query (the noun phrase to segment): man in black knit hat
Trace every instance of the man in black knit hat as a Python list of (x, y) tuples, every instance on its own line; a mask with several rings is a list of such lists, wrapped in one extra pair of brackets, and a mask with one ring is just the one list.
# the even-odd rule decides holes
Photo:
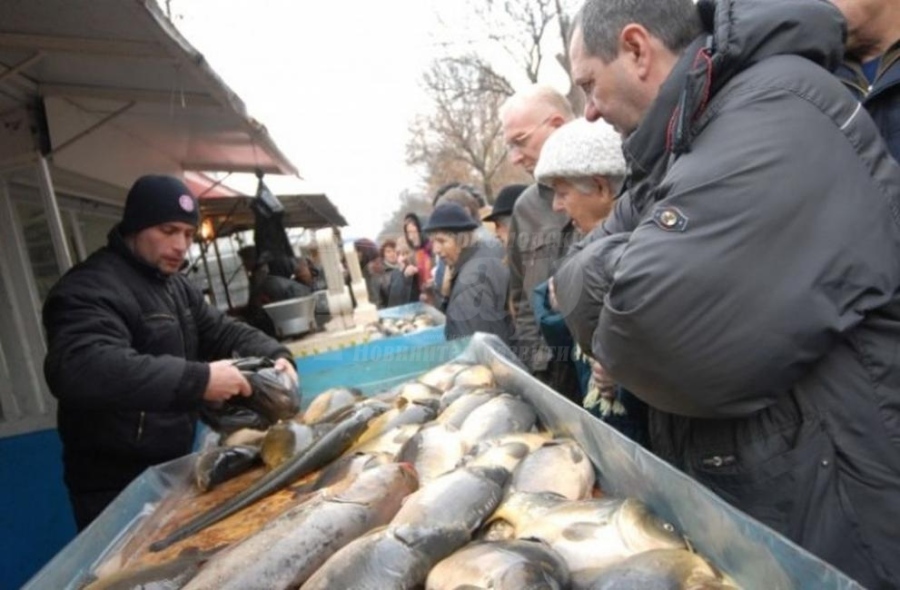
[(198, 413), (204, 403), (220, 403), (236, 395), (251, 395), (251, 386), (229, 359), (236, 355), (276, 358), (276, 367), (297, 379), (290, 351), (260, 331), (231, 319), (206, 303), (201, 293), (179, 272), (199, 223), (198, 201), (180, 180), (166, 176), (145, 176), (138, 179), (128, 193), (123, 218), (108, 234), (108, 244), (66, 273), (52, 289), (43, 307), (43, 319), (49, 347), (43, 370), (51, 392), (58, 400), (58, 429), (63, 445), (64, 476), (79, 531), (84, 528), (144, 469), (191, 452)]

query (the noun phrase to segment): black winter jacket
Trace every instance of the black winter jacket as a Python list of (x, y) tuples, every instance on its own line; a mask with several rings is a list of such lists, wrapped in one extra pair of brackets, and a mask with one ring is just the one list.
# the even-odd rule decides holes
[(240, 355), (291, 358), (289, 350), (257, 330), (233, 320), (205, 302), (200, 292), (182, 275), (165, 276), (137, 259), (114, 227), (105, 246), (66, 273), (52, 289), (44, 305), (43, 318), (49, 347), (44, 367), (46, 380), (58, 401), (58, 428), (62, 443), (66, 485), (72, 493), (121, 490), (147, 467), (173, 459), (191, 452), (198, 410), (209, 378), (208, 361)]
[(632, 174), (604, 229), (556, 273), (557, 295), (574, 338), (597, 358), (613, 378), (649, 404), (651, 449), (741, 509), (873, 588), (895, 587), (900, 579), (900, 348), (900, 170), (886, 150), (873, 121), (830, 72), (842, 56), (842, 16), (830, 3), (813, 0), (719, 0), (712, 35), (695, 41), (683, 54), (638, 127), (623, 144)]
[(495, 335), (508, 342), (512, 332), (512, 323), (506, 306), (509, 278), (509, 271), (503, 261), (503, 250), (499, 243), (478, 241), (463, 249), (459, 256), (451, 283), (450, 292), (443, 308), (446, 315), (445, 336), (448, 340), (469, 336), (478, 331)]

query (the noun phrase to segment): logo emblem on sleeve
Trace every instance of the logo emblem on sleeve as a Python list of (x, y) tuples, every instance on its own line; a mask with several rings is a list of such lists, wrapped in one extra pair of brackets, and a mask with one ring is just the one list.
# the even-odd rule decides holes
[(653, 212), (653, 219), (657, 226), (666, 231), (675, 232), (684, 232), (688, 223), (688, 218), (678, 209), (674, 207), (662, 207)]

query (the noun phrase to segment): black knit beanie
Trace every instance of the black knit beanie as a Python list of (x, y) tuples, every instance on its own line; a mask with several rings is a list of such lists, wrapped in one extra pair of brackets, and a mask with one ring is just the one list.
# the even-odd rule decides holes
[(174, 177), (159, 175), (147, 175), (139, 178), (132, 186), (127, 196), (124, 213), (119, 227), (122, 235), (132, 234), (153, 226), (169, 222), (183, 222), (197, 227), (199, 223), (199, 209), (197, 200), (183, 182)]

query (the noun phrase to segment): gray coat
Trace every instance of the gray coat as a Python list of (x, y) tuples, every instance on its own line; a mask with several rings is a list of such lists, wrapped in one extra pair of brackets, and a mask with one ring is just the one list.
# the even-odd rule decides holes
[(534, 183), (525, 190), (515, 204), (510, 223), (508, 249), (508, 260), (510, 276), (509, 300), (515, 315), (515, 332), (513, 343), (518, 355), (531, 371), (544, 371), (553, 355), (542, 339), (535, 317), (531, 299), (534, 288), (548, 279), (551, 274), (551, 265), (565, 253), (568, 245), (564, 231), (569, 219), (564, 213), (554, 212), (552, 208), (553, 190)]
[(512, 330), (512, 325), (506, 305), (506, 295), (508, 288), (509, 272), (503, 261), (503, 250), (499, 243), (489, 243), (478, 241), (462, 251), (457, 261), (455, 273), (451, 281), (450, 293), (443, 307), (446, 315), (445, 335), (448, 340), (472, 335), (478, 331), (497, 335), (505, 341), (509, 340)]
[[(870, 117), (828, 71), (842, 56), (842, 19), (833, 5), (814, 0), (720, 0), (712, 39), (699, 39), (684, 53), (639, 127), (623, 146), (633, 173), (610, 221), (555, 274), (558, 296), (574, 336), (621, 383), (651, 406), (651, 448), (729, 501), (872, 588), (893, 587), (900, 578), (900, 343), (900, 168), (888, 154)], [(709, 61), (701, 57), (705, 47), (713, 47)]]

